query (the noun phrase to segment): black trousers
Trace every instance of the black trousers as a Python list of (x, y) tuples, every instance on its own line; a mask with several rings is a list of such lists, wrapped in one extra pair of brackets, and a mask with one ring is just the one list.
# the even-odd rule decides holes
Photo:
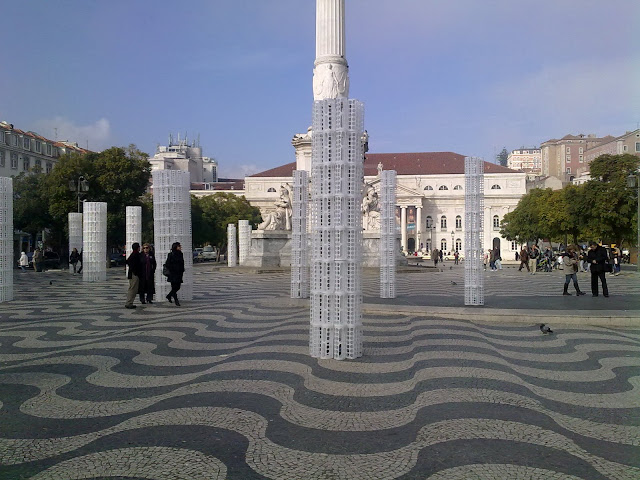
[(171, 286), (172, 288), (168, 295), (168, 297), (178, 298), (177, 297), (177, 291), (179, 291), (181, 286), (181, 282), (171, 282)]
[(608, 296), (609, 293), (605, 276), (605, 272), (595, 272), (591, 271), (591, 289), (594, 296), (598, 296), (598, 277), (602, 285), (603, 296)]

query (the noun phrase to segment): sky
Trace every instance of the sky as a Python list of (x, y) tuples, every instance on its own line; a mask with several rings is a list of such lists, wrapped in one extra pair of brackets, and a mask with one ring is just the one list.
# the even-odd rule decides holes
[[(315, 2), (311, 0), (26, 0), (1, 3), (0, 22), (3, 41), (0, 69), (0, 119), (52, 139), (73, 141), (94, 151), (132, 144), (152, 156), (158, 145), (167, 145), (169, 134), (200, 141), (204, 155), (217, 159), (220, 177), (238, 178), (296, 161), (291, 139), (295, 133), (304, 133), (311, 124), (313, 63), (315, 55)], [(499, 151), (538, 146), (544, 141), (570, 134), (620, 135), (639, 127), (640, 115), (640, 1), (631, 0), (346, 0), (346, 53), (350, 74), (350, 97), (364, 102), (370, 153), (450, 151), (494, 161)]]

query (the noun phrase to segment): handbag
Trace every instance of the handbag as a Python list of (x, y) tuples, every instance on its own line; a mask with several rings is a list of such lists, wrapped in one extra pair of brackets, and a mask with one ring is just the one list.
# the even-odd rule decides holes
[(608, 273), (612, 273), (613, 271), (613, 265), (611, 263), (607, 262), (606, 264), (605, 262), (605, 272)]
[(170, 272), (168, 267), (166, 263), (164, 263), (162, 269), (162, 274), (167, 277), (170, 275)]

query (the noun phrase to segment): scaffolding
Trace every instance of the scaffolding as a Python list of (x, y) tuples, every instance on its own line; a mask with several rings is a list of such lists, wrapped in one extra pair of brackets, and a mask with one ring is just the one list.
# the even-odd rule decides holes
[[(82, 213), (77, 213), (73, 212), (68, 214), (69, 249), (69, 255), (75, 247), (80, 254), (83, 250), (83, 217)], [(73, 274), (74, 267), (70, 262), (69, 265), (69, 271)]]
[(381, 197), (380, 220), (380, 298), (396, 298), (395, 286), (396, 280), (396, 242), (397, 230), (395, 210), (396, 206), (396, 181), (397, 175), (395, 170), (389, 170), (381, 172)]
[(309, 192), (308, 181), (308, 172), (305, 170), (294, 170), (293, 175), (292, 223), (291, 258), (291, 298), (309, 298), (309, 262), (308, 239), (307, 224), (308, 196)]
[(82, 270), (84, 282), (93, 282), (106, 281), (107, 251), (107, 203), (103, 202), (85, 202), (83, 209), (83, 239)]
[(13, 300), (13, 270), (14, 266), (13, 251), (13, 179), (10, 177), (0, 177), (0, 303)]
[(483, 241), (484, 221), (484, 162), (481, 158), (471, 157), (465, 157), (465, 244), (464, 248), (465, 278), (465, 305), (484, 305)]

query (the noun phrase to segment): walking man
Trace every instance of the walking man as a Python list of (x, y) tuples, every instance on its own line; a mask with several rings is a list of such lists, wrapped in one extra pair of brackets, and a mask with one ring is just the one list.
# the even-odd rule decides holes
[(132, 252), (125, 262), (128, 267), (128, 272), (129, 286), (126, 299), (125, 308), (130, 309), (134, 309), (137, 307), (133, 303), (138, 294), (139, 286), (139, 279), (141, 272), (142, 265), (140, 255), (140, 244), (136, 242), (132, 244)]
[(530, 271), (532, 275), (535, 275), (537, 267), (537, 260), (539, 256), (540, 253), (537, 244), (534, 244), (531, 248), (530, 252), (529, 253), (529, 265)]
[(605, 248), (599, 245), (594, 241), (589, 241), (589, 250), (587, 254), (587, 259), (590, 266), (591, 276), (591, 281), (592, 297), (598, 297), (598, 278), (602, 284), (603, 297), (607, 297), (609, 296), (607, 284), (605, 276), (606, 269), (605, 265), (608, 261), (607, 253)]
[(523, 247), (520, 253), (520, 264), (519, 271), (521, 271), (523, 267), (526, 267), (527, 271), (530, 272), (530, 269), (528, 264), (529, 258), (529, 256), (528, 251), (526, 247)]

